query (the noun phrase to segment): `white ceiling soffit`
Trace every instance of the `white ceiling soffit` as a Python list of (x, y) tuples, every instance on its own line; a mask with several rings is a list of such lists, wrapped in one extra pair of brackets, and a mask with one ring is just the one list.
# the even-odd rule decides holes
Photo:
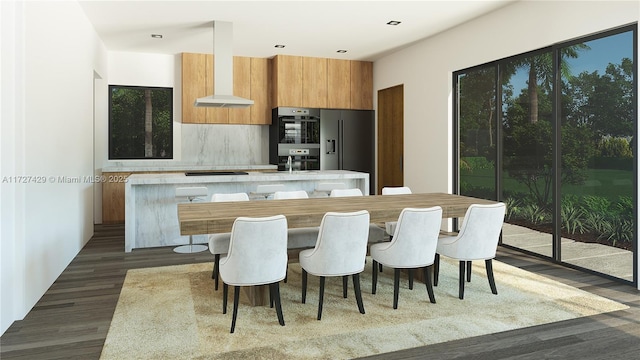
[[(182, 52), (212, 53), (211, 36), (211, 19), (233, 23), (234, 29), (233, 47), (235, 56), (268, 58), (278, 54), (373, 61), (406, 46), (509, 4), (518, 0), (379, 1), (129, 1), (78, 1), (109, 51), (138, 52), (166, 54), (178, 54)], [(386, 25), (391, 20), (401, 21), (400, 25), (394, 26)], [(152, 38), (150, 34), (162, 34), (162, 39)], [(275, 48), (275, 44), (284, 44), (285, 48)], [(348, 50), (338, 54), (337, 50)]]

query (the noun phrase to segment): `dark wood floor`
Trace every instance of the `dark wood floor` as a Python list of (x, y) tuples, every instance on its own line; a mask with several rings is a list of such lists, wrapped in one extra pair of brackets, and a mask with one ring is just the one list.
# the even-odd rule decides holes
[[(124, 252), (124, 226), (97, 226), (95, 235), (23, 320), (15, 322), (0, 339), (0, 359), (98, 359), (101, 352), (127, 269), (213, 261), (208, 251), (193, 255), (177, 254), (170, 248), (135, 250), (128, 254)], [(640, 359), (640, 293), (634, 287), (559, 266), (501, 247), (498, 252), (498, 260), (508, 263), (582, 289), (629, 305), (631, 309), (604, 314), (444, 343), (371, 357), (378, 359), (614, 359)]]

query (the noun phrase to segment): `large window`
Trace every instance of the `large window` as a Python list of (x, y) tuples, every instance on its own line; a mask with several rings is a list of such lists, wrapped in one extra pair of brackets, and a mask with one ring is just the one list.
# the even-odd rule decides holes
[(637, 170), (635, 166), (637, 157), (637, 26), (630, 26), (460, 71), (454, 74), (455, 98), (454, 110), (457, 139), (457, 187), (460, 194), (504, 201), (508, 207), (502, 243), (576, 267), (637, 283), (634, 256), (637, 246)]
[(173, 159), (173, 103), (172, 88), (142, 87), (109, 85), (109, 159)]

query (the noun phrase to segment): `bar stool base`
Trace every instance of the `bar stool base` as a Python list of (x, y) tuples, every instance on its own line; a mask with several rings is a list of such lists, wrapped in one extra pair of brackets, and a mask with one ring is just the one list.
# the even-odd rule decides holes
[(179, 246), (173, 249), (174, 252), (179, 253), (195, 253), (204, 251), (208, 249), (208, 245), (194, 244), (188, 244), (190, 245), (185, 245)]

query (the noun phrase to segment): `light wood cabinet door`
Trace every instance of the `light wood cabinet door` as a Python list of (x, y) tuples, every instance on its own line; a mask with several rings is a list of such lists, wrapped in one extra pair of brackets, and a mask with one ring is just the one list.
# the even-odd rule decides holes
[[(251, 98), (251, 59), (248, 57), (233, 57), (233, 95), (249, 99)], [(251, 113), (253, 106), (243, 108), (232, 108), (228, 109), (229, 113), (229, 124), (249, 124), (251, 121)]]
[(207, 113), (205, 108), (200, 108), (194, 107), (194, 103), (197, 98), (209, 95), (207, 92), (212, 90), (212, 79), (210, 87), (208, 87), (207, 56), (206, 54), (182, 53), (182, 123), (206, 123), (207, 119)]
[(357, 61), (351, 61), (351, 80), (350, 84), (351, 88), (351, 109), (356, 109), (369, 110), (373, 109), (373, 62)]
[(129, 172), (116, 172), (112, 173), (102, 173), (108, 181), (107, 181), (102, 184), (102, 224), (111, 224), (124, 223), (125, 217), (125, 182), (120, 180), (126, 179), (131, 173)]
[(269, 81), (270, 77), (270, 72), (269, 59), (265, 58), (251, 58), (250, 61), (251, 72), (250, 99), (254, 100), (254, 104), (251, 108), (251, 124), (269, 125), (272, 121), (270, 91)]
[(315, 108), (327, 108), (327, 103), (328, 87), (327, 80), (327, 59), (323, 58), (303, 57), (302, 68), (302, 107)]
[(351, 87), (350, 83), (351, 79), (351, 65), (349, 60), (332, 59), (328, 59), (327, 66), (327, 86), (328, 90), (327, 107), (333, 109), (349, 109), (351, 100), (350, 95)]
[(301, 106), (302, 102), (302, 93), (303, 89), (302, 76), (302, 66), (303, 62), (301, 56), (278, 55), (274, 57), (273, 66), (274, 66), (273, 87), (273, 107), (287, 107), (285, 106), (296, 107)]

